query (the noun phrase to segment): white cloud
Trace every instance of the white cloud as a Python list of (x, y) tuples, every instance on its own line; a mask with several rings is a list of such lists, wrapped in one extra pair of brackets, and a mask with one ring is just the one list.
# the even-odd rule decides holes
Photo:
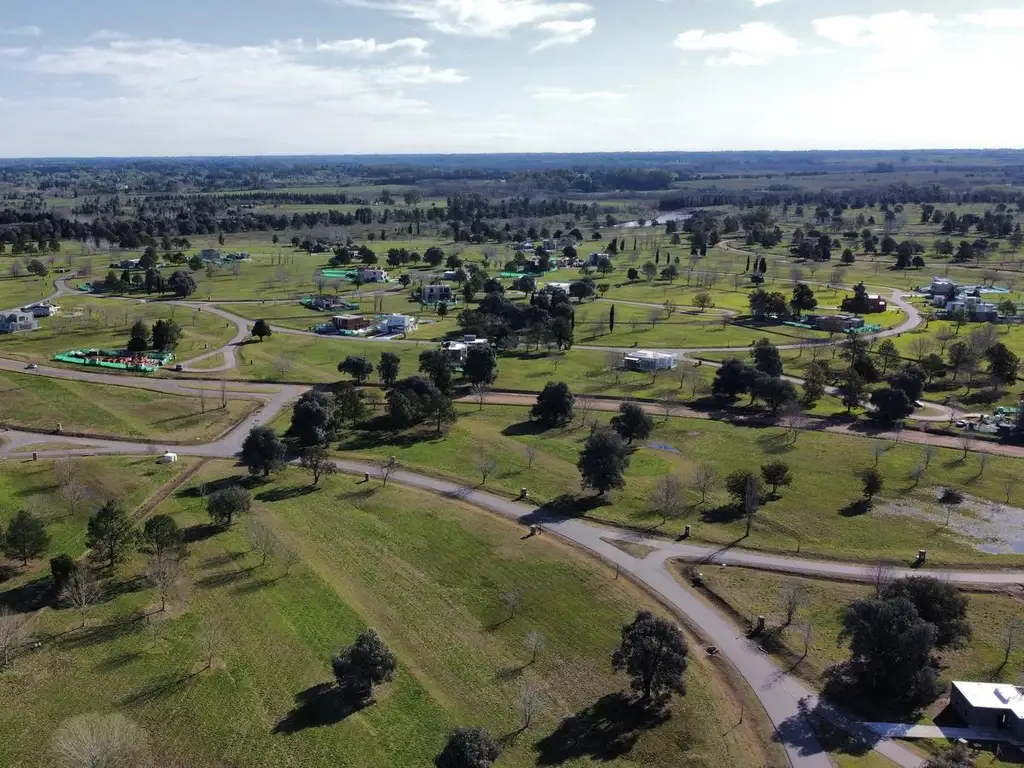
[(22, 36), (33, 37), (37, 37), (42, 34), (42, 30), (39, 26), (32, 25), (27, 26), (5, 27), (0, 27), (0, 35)]
[(782, 32), (773, 25), (765, 22), (743, 23), (737, 31), (710, 34), (701, 29), (689, 30), (678, 35), (674, 43), (677, 48), (686, 51), (720, 51), (725, 55), (711, 55), (705, 61), (708, 66), (757, 66), (767, 64), (774, 58), (795, 55), (801, 52), (798, 41)]
[(932, 13), (917, 14), (901, 10), (894, 12), (863, 17), (847, 15), (812, 20), (812, 26), (819, 35), (840, 45), (848, 47), (874, 47), (906, 50), (936, 43), (938, 36), (938, 20)]
[(555, 86), (551, 87), (537, 87), (530, 91), (531, 97), (538, 100), (546, 100), (573, 103), (603, 103), (617, 101), (623, 99), (623, 94), (609, 91), (577, 91), (566, 87)]
[(754, 7), (763, 7), (779, 1), (777, 0), (753, 0)]
[(549, 36), (532, 47), (531, 52), (537, 52), (554, 46), (574, 44), (593, 33), (597, 21), (593, 18), (587, 18), (578, 21), (564, 20), (557, 20), (542, 22), (536, 26), (537, 30), (547, 33)]
[(363, 57), (386, 53), (392, 51), (403, 51), (417, 57), (426, 56), (426, 49), (430, 45), (430, 41), (417, 37), (400, 38), (390, 42), (379, 42), (373, 38), (357, 38), (316, 43), (316, 51), (327, 52), (359, 57)]
[(960, 18), (968, 23), (988, 28), (1005, 30), (1006, 29), (1024, 29), (1024, 9), (988, 9), (980, 12), (964, 14)]
[(0, 56), (11, 57), (17, 57), (25, 55), (29, 50), (25, 48), (6, 48), (0, 47)]
[(587, 3), (569, 0), (563, 2), (543, 0), (335, 0), (343, 4), (385, 11), (401, 17), (420, 21), (443, 33), (450, 34), (483, 37), (496, 37), (503, 36), (520, 27), (535, 27), (544, 22), (574, 18), (589, 11), (590, 7)]
[(130, 35), (116, 30), (103, 28), (91, 33), (85, 40), (89, 42), (102, 42), (114, 40), (121, 40), (130, 38)]

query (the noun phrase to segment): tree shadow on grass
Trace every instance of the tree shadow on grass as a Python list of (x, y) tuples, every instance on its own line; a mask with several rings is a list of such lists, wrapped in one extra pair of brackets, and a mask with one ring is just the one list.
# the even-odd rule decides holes
[(180, 490), (175, 493), (176, 498), (192, 498), (190, 499), (202, 498), (206, 495), (237, 485), (244, 487), (251, 487), (256, 479), (246, 475), (232, 475), (232, 476), (221, 478), (192, 486)]
[(836, 724), (836, 721), (846, 722), (846, 718), (831, 706), (819, 703), (812, 707), (807, 703), (807, 699), (801, 699), (798, 703), (798, 713), (783, 721), (776, 730), (774, 740), (795, 750), (800, 756), (814, 756), (828, 751), (858, 757), (869, 753), (879, 741), (879, 737), (866, 729), (858, 728), (855, 734)]
[[(344, 451), (358, 451), (369, 450), (384, 447), (407, 447), (426, 442), (436, 442), (444, 439), (444, 435), (437, 432), (435, 428), (425, 429), (414, 429), (402, 432), (393, 429), (383, 421), (380, 428), (359, 429), (348, 435), (338, 443), (338, 449)], [(374, 419), (371, 425), (379, 421)]]
[(254, 593), (260, 590), (271, 586), (282, 579), (284, 575), (280, 575), (272, 577), (265, 577), (261, 579), (248, 581), (233, 588), (232, 593), (240, 596)]
[(70, 650), (89, 647), (118, 640), (142, 631), (146, 623), (147, 615), (143, 612), (136, 612), (97, 626), (74, 630), (70, 633), (63, 635), (59, 641), (61, 647)]
[(334, 725), (374, 703), (373, 699), (359, 699), (339, 689), (336, 685), (329, 683), (319, 683), (295, 695), (296, 706), (272, 728), (274, 734), (292, 734), (306, 729)]
[(742, 508), (739, 504), (729, 503), (706, 509), (702, 514), (700, 518), (702, 522), (713, 523), (727, 523), (734, 522), (744, 517), (744, 512)]
[(301, 486), (293, 486), (286, 488), (278, 488), (262, 492), (255, 495), (255, 500), (262, 502), (278, 502), (306, 496), (322, 490), (318, 487), (307, 485)]
[(539, 422), (531, 420), (524, 421), (512, 424), (502, 429), (501, 434), (505, 436), (537, 436), (549, 431), (549, 427), (544, 426)]
[(0, 606), (6, 607), (15, 613), (27, 613), (35, 611), (43, 607), (50, 600), (52, 589), (52, 582), (49, 576), (44, 576), (32, 580), (15, 588), (0, 593)]
[(555, 731), (538, 741), (535, 746), (538, 766), (551, 766), (582, 758), (606, 761), (613, 760), (630, 752), (643, 733), (664, 724), (671, 716), (662, 703), (654, 702), (646, 704), (621, 692), (606, 695), (590, 706), (563, 720)]
[(208, 523), (201, 523), (185, 527), (182, 533), (184, 543), (189, 544), (196, 543), (204, 541), (224, 531), (224, 527)]
[(844, 517), (856, 517), (861, 516), (871, 511), (872, 507), (871, 501), (865, 498), (860, 498), (848, 503), (839, 509), (839, 514)]
[(238, 571), (230, 571), (215, 573), (201, 578), (195, 581), (197, 587), (210, 590), (233, 585), (247, 578), (249, 574), (250, 568)]
[(184, 686), (193, 682), (202, 672), (198, 671), (187, 674), (177, 673), (168, 673), (158, 678), (145, 687), (124, 697), (121, 702), (122, 706), (128, 706), (148, 703), (168, 696)]
[(144, 654), (140, 652), (121, 652), (109, 657), (100, 662), (93, 667), (94, 671), (101, 673), (117, 671), (127, 666), (144, 657)]

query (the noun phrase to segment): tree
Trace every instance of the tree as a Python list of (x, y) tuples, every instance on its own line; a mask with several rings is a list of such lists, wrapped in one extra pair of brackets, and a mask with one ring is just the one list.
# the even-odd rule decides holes
[(274, 429), (268, 426), (254, 426), (250, 430), (242, 445), (241, 456), (241, 462), (247, 467), (250, 474), (255, 476), (262, 473), (265, 478), (283, 466), (286, 450), (285, 446), (278, 438)]
[(780, 596), (780, 600), (784, 617), (783, 622), (783, 627), (789, 627), (794, 621), (799, 610), (807, 601), (807, 597), (803, 589), (797, 584), (793, 582), (788, 582), (783, 585)]
[(546, 428), (550, 428), (571, 423), (574, 417), (574, 405), (575, 399), (567, 384), (563, 382), (548, 382), (542, 391), (537, 397), (536, 403), (531, 410), (531, 418), (537, 421)]
[(716, 398), (725, 399), (735, 399), (738, 395), (747, 391), (755, 370), (736, 358), (725, 360), (716, 371), (712, 386), (712, 393)]
[(703, 312), (709, 307), (713, 305), (713, 300), (711, 294), (706, 291), (701, 291), (694, 295), (693, 301), (693, 305), (699, 308)]
[(705, 503), (707, 499), (707, 495), (717, 486), (718, 478), (713, 468), (707, 464), (699, 464), (695, 470), (691, 482), (691, 487), (697, 492), (701, 493), (701, 504)]
[(1015, 382), (1020, 368), (1020, 359), (1000, 341), (987, 348), (984, 354), (989, 363), (988, 372), (994, 381), (1005, 386)]
[(839, 389), (842, 403), (847, 409), (848, 414), (853, 407), (859, 407), (863, 396), (866, 389), (866, 385), (863, 378), (856, 370), (849, 369), (843, 379)]
[(146, 519), (140, 539), (142, 546), (155, 555), (169, 554), (177, 557), (182, 554), (184, 547), (184, 535), (178, 524), (171, 516), (164, 514), (158, 514)]
[(347, 695), (359, 702), (365, 702), (372, 694), (374, 686), (393, 680), (397, 664), (396, 656), (372, 628), (366, 628), (359, 633), (354, 643), (341, 651), (332, 661), (332, 667), (339, 688)]
[(876, 355), (882, 364), (882, 375), (885, 375), (889, 367), (897, 365), (901, 361), (901, 356), (897, 347), (891, 339), (884, 339), (879, 345), (876, 351)]
[(0, 606), (0, 672), (10, 665), (11, 657), (11, 650), (20, 643), (24, 635), (27, 624), (27, 616), (13, 612), (5, 606)]
[(794, 315), (798, 316), (803, 312), (808, 312), (815, 309), (818, 304), (813, 291), (806, 283), (799, 283), (794, 287), (790, 305)]
[(610, 420), (611, 426), (624, 439), (631, 445), (634, 439), (645, 440), (653, 430), (653, 419), (644, 410), (641, 406), (635, 403), (624, 402), (620, 405), (618, 414)]
[(873, 467), (861, 471), (859, 474), (862, 482), (863, 490), (863, 494), (870, 503), (874, 496), (881, 492), (883, 485), (882, 477), (878, 470)]
[(261, 557), (261, 567), (265, 567), (270, 556), (276, 551), (277, 541), (271, 528), (260, 519), (255, 518), (250, 521), (246, 532), (251, 552)]
[(392, 352), (382, 352), (377, 367), (377, 372), (381, 382), (384, 387), (389, 388), (394, 385), (398, 378), (400, 369), (400, 359), (398, 355)]
[(255, 321), (251, 331), (252, 336), (257, 337), (261, 343), (264, 338), (272, 336), (272, 330), (265, 319), (259, 319)]
[(373, 365), (366, 357), (362, 356), (348, 355), (337, 367), (338, 372), (351, 376), (358, 384), (362, 384), (366, 382), (372, 374), (374, 369)]
[(544, 634), (536, 630), (532, 630), (527, 634), (525, 643), (527, 648), (531, 653), (531, 663), (536, 663), (538, 655), (546, 645), (546, 638)]
[(27, 263), (26, 269), (28, 273), (34, 275), (42, 277), (47, 275), (49, 270), (45, 263), (38, 259), (33, 259)]
[(902, 389), (896, 389), (889, 387), (883, 387), (872, 392), (870, 399), (871, 404), (874, 410), (872, 416), (881, 422), (892, 423), (905, 419), (913, 413), (914, 407), (907, 395)]
[(29, 560), (42, 556), (48, 548), (50, 543), (50, 537), (46, 530), (46, 526), (43, 520), (29, 511), (21, 510), (10, 521), (4, 535), (0, 540), (4, 554), (13, 559), (21, 560), (23, 565), (27, 565)]
[(649, 497), (651, 507), (661, 515), (663, 524), (670, 517), (675, 517), (681, 514), (684, 509), (682, 489), (682, 485), (676, 476), (666, 474), (660, 477), (657, 482)]
[(780, 486), (786, 486), (792, 484), (792, 477), (789, 466), (783, 462), (773, 462), (761, 466), (760, 470), (761, 478), (768, 484), (772, 486), (772, 494), (775, 495)]
[(463, 369), (464, 377), (473, 384), (492, 384), (497, 375), (497, 360), (494, 350), (489, 346), (475, 345), (468, 350)]
[(912, 364), (903, 367), (889, 379), (889, 383), (892, 388), (901, 390), (906, 394), (909, 401), (913, 404), (920, 398), (923, 392), (926, 377), (924, 372), (919, 366)]
[(313, 487), (317, 486), (321, 477), (335, 475), (339, 469), (321, 444), (304, 450), (300, 458), (300, 466), (311, 474), (313, 481)]
[(51, 584), (52, 593), (59, 598), (59, 596), (73, 575), (78, 572), (78, 567), (75, 561), (67, 554), (62, 554), (50, 560)]
[(105, 562), (112, 571), (118, 564), (128, 561), (137, 541), (138, 534), (131, 518), (122, 506), (114, 502), (108, 502), (88, 520), (86, 542), (90, 552), (90, 558), (98, 562)]
[(209, 515), (217, 525), (226, 527), (231, 525), (235, 517), (249, 512), (251, 508), (252, 498), (249, 490), (237, 484), (232, 484), (211, 494), (207, 498), (206, 508)]
[(134, 323), (130, 331), (130, 337), (127, 346), (127, 350), (133, 352), (142, 352), (149, 348), (151, 333), (150, 327), (140, 320)]
[(485, 485), (488, 477), (496, 471), (499, 465), (499, 461), (497, 457), (483, 453), (478, 455), (476, 462), (476, 466), (482, 477), (482, 485)]
[(962, 647), (972, 635), (972, 629), (968, 617), (968, 598), (953, 584), (933, 577), (913, 576), (892, 581), (883, 588), (881, 595), (886, 600), (902, 598), (912, 603), (921, 619), (935, 626), (935, 646), (940, 649)]
[(182, 271), (175, 271), (167, 281), (167, 286), (178, 298), (186, 298), (192, 295), (196, 291), (197, 285), (194, 279), (189, 273)]
[(803, 394), (801, 398), (801, 402), (805, 407), (810, 408), (814, 406), (826, 393), (827, 376), (825, 367), (822, 363), (815, 361), (807, 366), (804, 374), (803, 385)]
[(758, 373), (751, 378), (750, 391), (752, 401), (761, 400), (770, 407), (772, 414), (778, 413), (779, 409), (796, 402), (797, 396), (795, 387), (790, 381), (777, 377), (768, 376), (762, 373)]
[(953, 746), (933, 757), (923, 764), (922, 768), (972, 768), (975, 764), (974, 759), (968, 747), (963, 744), (954, 744)]
[(446, 353), (440, 350), (428, 350), (421, 353), (419, 357), (419, 371), (427, 375), (430, 380), (439, 391), (445, 395), (450, 395), (453, 387), (453, 370), (452, 361)]
[(647, 281), (653, 280), (657, 275), (658, 270), (656, 265), (649, 261), (641, 266), (641, 271)]
[(433, 761), (436, 768), (491, 768), (502, 752), (499, 745), (483, 728), (476, 727), (472, 728), (458, 727), (450, 733), (446, 745)]
[(620, 647), (612, 655), (612, 668), (617, 671), (625, 671), (631, 679), (631, 687), (641, 694), (643, 702), (650, 702), (653, 697), (660, 697), (664, 692), (685, 694), (686, 690), (684, 676), (687, 666), (688, 649), (681, 630), (668, 620), (654, 616), (650, 611), (642, 611), (637, 613), (633, 623), (622, 626)]
[(153, 326), (152, 331), (152, 345), (155, 350), (165, 351), (174, 349), (179, 342), (183, 334), (181, 326), (172, 320), (162, 320), (157, 321)]
[(767, 339), (763, 338), (754, 343), (752, 353), (755, 368), (765, 374), (772, 377), (777, 377), (781, 375), (783, 371), (783, 363), (778, 348)]
[(98, 603), (102, 596), (102, 591), (89, 571), (81, 569), (75, 569), (59, 594), (59, 602), (70, 606), (79, 612), (81, 622), (80, 626), (84, 628), (86, 623), (86, 613), (90, 607)]
[(937, 671), (933, 659), (936, 631), (935, 627), (921, 618), (913, 604), (905, 598), (882, 599), (872, 597), (857, 600), (849, 605), (843, 617), (843, 628), (839, 639), (849, 641), (851, 658), (842, 671), (865, 694), (879, 701), (909, 705), (932, 700), (938, 693)]
[(955, 489), (948, 487), (943, 489), (938, 501), (946, 508), (947, 512), (945, 525), (949, 525), (953, 509), (963, 503), (964, 497), (962, 493)]
[(515, 617), (517, 611), (520, 607), (522, 603), (522, 597), (518, 592), (510, 590), (503, 593), (501, 597), (502, 606), (507, 610), (509, 620)]
[(572, 282), (569, 288), (569, 295), (577, 300), (577, 303), (581, 303), (584, 299), (593, 297), (595, 293), (595, 288), (593, 284), (589, 279)]
[(165, 612), (167, 599), (175, 594), (181, 583), (182, 569), (180, 559), (167, 552), (163, 552), (153, 555), (145, 573), (146, 579), (149, 584), (157, 589), (161, 599), (161, 612)]
[(91, 713), (74, 717), (64, 722), (53, 735), (52, 748), (57, 768), (143, 768), (151, 764), (149, 738), (145, 730), (120, 713), (105, 714)]
[(619, 434), (609, 429), (598, 429), (589, 436), (580, 455), (577, 465), (581, 475), (583, 489), (594, 489), (599, 496), (614, 488), (622, 488), (625, 484), (623, 475), (630, 462), (628, 449)]

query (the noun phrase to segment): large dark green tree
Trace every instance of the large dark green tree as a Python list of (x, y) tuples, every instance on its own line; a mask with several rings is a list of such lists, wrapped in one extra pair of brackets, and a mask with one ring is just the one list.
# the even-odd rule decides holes
[(361, 630), (353, 644), (343, 649), (332, 661), (332, 667), (338, 685), (342, 692), (358, 701), (364, 701), (371, 697), (374, 686), (393, 680), (397, 662), (395, 655), (372, 628)]
[(162, 351), (174, 349), (179, 342), (183, 334), (181, 326), (172, 320), (162, 319), (157, 321), (153, 326), (152, 333), (152, 345), (154, 349)]
[(564, 382), (548, 382), (537, 397), (536, 403), (531, 410), (531, 418), (547, 428), (563, 425), (571, 422), (574, 416), (574, 403), (575, 399), (568, 385)]
[(468, 351), (466, 360), (463, 366), (463, 372), (466, 379), (472, 383), (484, 383), (489, 384), (493, 382), (497, 375), (497, 359), (494, 351), (490, 346), (472, 346)]
[(399, 375), (400, 369), (400, 359), (398, 355), (392, 352), (382, 352), (377, 367), (377, 372), (382, 385), (386, 388), (393, 386)]
[(272, 336), (272, 330), (265, 319), (257, 319), (254, 324), (251, 330), (252, 336), (257, 337), (261, 343), (264, 338)]
[(86, 542), (90, 552), (90, 558), (96, 562), (104, 563), (112, 569), (129, 559), (138, 539), (138, 533), (130, 516), (122, 506), (115, 502), (108, 502), (88, 520)]
[(184, 550), (184, 536), (183, 532), (175, 520), (168, 514), (157, 514), (147, 519), (144, 525), (140, 543), (154, 555), (179, 554)]
[(262, 474), (265, 478), (283, 466), (286, 453), (286, 448), (277, 435), (274, 429), (268, 426), (253, 426), (242, 444), (241, 455), (241, 460), (252, 476)]
[(612, 669), (626, 672), (631, 680), (631, 688), (641, 694), (643, 701), (648, 702), (664, 693), (686, 694), (684, 674), (687, 667), (688, 649), (681, 630), (675, 624), (648, 611), (637, 612), (633, 622), (622, 627), (620, 645), (612, 655)]
[(11, 559), (20, 560), (23, 565), (27, 565), (28, 561), (42, 556), (50, 545), (50, 537), (46, 530), (46, 526), (43, 520), (29, 511), (21, 510), (9, 522), (7, 528), (0, 540), (4, 554)]
[(935, 640), (936, 647), (942, 649), (961, 646), (972, 636), (972, 628), (968, 618), (968, 599), (954, 584), (931, 577), (923, 576), (914, 576), (890, 581), (882, 590), (881, 595), (886, 600), (905, 598), (912, 603), (921, 619), (933, 625), (936, 631)]
[(483, 729), (478, 727), (471, 728), (459, 727), (452, 731), (444, 748), (434, 759), (435, 768), (491, 768), (501, 753), (500, 745)]
[(328, 443), (336, 439), (338, 425), (337, 402), (335, 398), (323, 391), (311, 390), (302, 394), (293, 409), (290, 434), (295, 437), (301, 446), (306, 447)]
[(357, 383), (362, 384), (366, 382), (372, 374), (374, 369), (373, 365), (366, 357), (357, 355), (350, 355), (337, 365), (337, 370), (341, 373), (351, 376)]
[(180, 298), (186, 298), (192, 295), (195, 291), (197, 287), (195, 280), (189, 273), (182, 271), (175, 271), (168, 280), (167, 286), (174, 294)]
[(628, 444), (632, 444), (634, 439), (645, 440), (653, 430), (653, 419), (641, 406), (635, 403), (626, 402), (620, 405), (618, 414), (611, 419), (611, 426)]
[(235, 517), (248, 513), (251, 508), (252, 500), (251, 493), (245, 488), (237, 484), (233, 484), (216, 491), (208, 496), (206, 505), (208, 514), (217, 525), (226, 527), (231, 525)]
[(783, 364), (781, 356), (777, 347), (766, 338), (762, 338), (755, 343), (752, 350), (752, 354), (754, 361), (754, 367), (759, 371), (769, 376), (776, 377), (780, 376), (783, 371)]
[(427, 376), (437, 389), (444, 394), (450, 396), (453, 390), (454, 372), (451, 360), (447, 354), (440, 350), (428, 350), (421, 353), (419, 357), (419, 371)]
[(630, 463), (629, 450), (618, 433), (609, 429), (598, 429), (589, 436), (579, 457), (577, 465), (580, 472), (584, 489), (593, 489), (599, 495), (617, 488), (623, 488), (625, 484), (624, 474)]
[(128, 351), (135, 352), (141, 352), (147, 350), (149, 347), (151, 336), (151, 331), (149, 326), (141, 320), (137, 320), (133, 325), (130, 331), (130, 337), (126, 347)]

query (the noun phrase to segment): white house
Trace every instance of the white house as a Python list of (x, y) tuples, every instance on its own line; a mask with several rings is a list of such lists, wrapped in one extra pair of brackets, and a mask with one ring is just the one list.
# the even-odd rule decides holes
[(36, 318), (56, 316), (60, 312), (60, 307), (56, 305), (52, 305), (49, 301), (44, 301), (21, 308), (23, 312), (32, 314)]
[(623, 367), (628, 370), (651, 373), (658, 371), (675, 370), (678, 365), (678, 356), (674, 354), (645, 350), (637, 350), (623, 355)]
[(442, 284), (431, 284), (422, 286), (421, 298), (422, 302), (429, 304), (453, 302), (455, 298), (451, 286)]
[(596, 266), (605, 258), (609, 259), (611, 258), (609, 254), (605, 252), (597, 252), (589, 254), (587, 261), (590, 266)]
[(559, 290), (568, 295), (571, 285), (570, 283), (562, 282), (548, 282), (541, 289), (542, 294), (544, 292), (550, 293)]
[(381, 322), (380, 327), (381, 332), (389, 334), (406, 333), (416, 330), (418, 326), (418, 322), (415, 317), (399, 314), (387, 315)]
[(378, 268), (363, 267), (358, 270), (357, 276), (363, 283), (376, 283), (389, 282), (388, 272), (384, 269)]
[(948, 301), (945, 305), (945, 309), (948, 315), (961, 309), (965, 312), (969, 319), (977, 321), (996, 321), (998, 314), (995, 305), (984, 301), (978, 297), (972, 296), (964, 296), (955, 300)]
[(7, 313), (0, 314), (0, 333), (11, 333), (37, 330), (39, 326), (37, 321), (33, 315), (22, 311)]
[(951, 688), (951, 706), (964, 722), (972, 728), (1005, 733), (1007, 740), (1020, 741), (1024, 740), (1024, 689), (1005, 683), (988, 683), (953, 681)]
[(442, 342), (441, 347), (451, 361), (457, 365), (465, 363), (470, 349), (476, 347), (485, 347), (489, 346), (488, 340), (484, 338), (478, 338), (474, 335), (465, 335), (462, 341), (448, 341)]

